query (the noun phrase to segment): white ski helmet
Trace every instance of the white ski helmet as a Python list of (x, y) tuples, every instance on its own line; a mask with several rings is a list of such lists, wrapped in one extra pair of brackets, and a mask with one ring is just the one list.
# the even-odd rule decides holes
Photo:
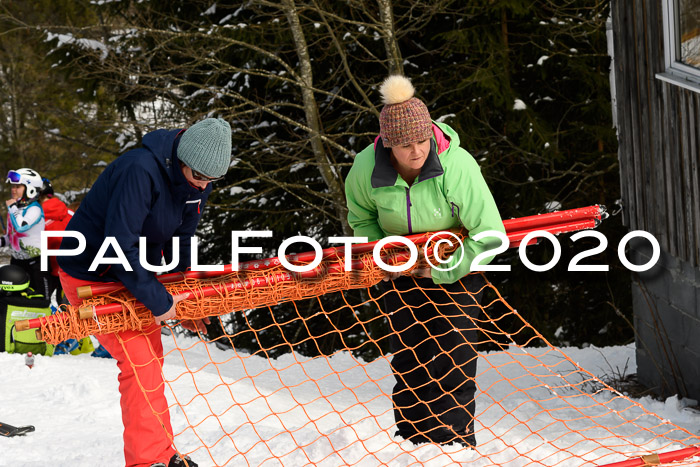
[(32, 169), (28, 168), (21, 168), (17, 170), (10, 170), (7, 175), (6, 183), (17, 184), (21, 184), (26, 187), (24, 196), (28, 199), (33, 199), (39, 195), (43, 187), (43, 181), (40, 175)]

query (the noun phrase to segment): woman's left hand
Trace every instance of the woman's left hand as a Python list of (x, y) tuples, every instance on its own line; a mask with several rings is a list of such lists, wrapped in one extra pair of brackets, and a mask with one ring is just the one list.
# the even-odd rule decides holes
[(412, 275), (416, 277), (428, 278), (432, 278), (432, 268), (428, 267), (426, 268), (417, 268), (412, 271), (411, 274)]

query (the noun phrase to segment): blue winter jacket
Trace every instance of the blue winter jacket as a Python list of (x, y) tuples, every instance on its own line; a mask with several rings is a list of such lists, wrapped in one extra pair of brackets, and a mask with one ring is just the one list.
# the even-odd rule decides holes
[[(203, 192), (190, 184), (183, 175), (176, 153), (181, 130), (157, 130), (143, 136), (142, 147), (127, 152), (108, 165), (92, 187), (67, 226), (66, 231), (78, 231), (86, 237), (86, 249), (81, 255), (57, 257), (60, 267), (70, 276), (84, 280), (102, 282), (120, 282), (157, 317), (169, 310), (173, 302), (172, 297), (152, 273), (144, 269), (139, 262), (139, 236), (147, 239), (146, 257), (149, 264), (160, 266), (162, 257), (170, 264), (173, 237), (180, 237), (180, 259), (175, 271), (182, 271), (190, 266), (190, 245), (201, 216), (202, 209), (212, 189), (211, 183)], [(93, 273), (88, 270), (106, 237), (115, 237), (133, 270), (129, 273), (123, 266), (114, 264), (100, 264)], [(74, 249), (79, 245), (76, 239), (65, 237), (60, 249)], [(116, 258), (115, 250), (110, 247), (104, 257)]]

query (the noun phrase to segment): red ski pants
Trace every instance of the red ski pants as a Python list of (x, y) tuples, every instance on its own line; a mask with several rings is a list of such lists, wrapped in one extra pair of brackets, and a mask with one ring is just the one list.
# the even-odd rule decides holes
[[(162, 375), (163, 348), (161, 339), (160, 326), (154, 323), (143, 331), (123, 331), (112, 334), (95, 335), (100, 343), (116, 360), (120, 373), (118, 377), (123, 426), (124, 452), (126, 467), (146, 467), (159, 462), (168, 465), (170, 459), (175, 453), (172, 443), (173, 435)], [(83, 302), (77, 295), (77, 288), (91, 283), (70, 276), (61, 270), (60, 277), (65, 294), (71, 305), (76, 306)]]

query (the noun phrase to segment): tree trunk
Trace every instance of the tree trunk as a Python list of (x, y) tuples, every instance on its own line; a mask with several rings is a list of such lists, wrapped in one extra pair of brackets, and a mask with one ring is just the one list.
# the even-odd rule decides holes
[(382, 35), (387, 55), (390, 75), (397, 74), (403, 75), (403, 62), (396, 38), (394, 26), (392, 5), (391, 0), (378, 0), (380, 17), (383, 33)]
[(335, 210), (342, 224), (344, 235), (351, 235), (352, 231), (349, 226), (347, 219), (347, 210), (344, 193), (344, 188), (340, 173), (334, 166), (327, 156), (320, 136), (322, 131), (317, 105), (313, 91), (313, 75), (308, 47), (304, 33), (300, 23), (294, 0), (282, 0), (281, 6), (287, 18), (299, 60), (302, 97), (304, 110), (308, 127), (312, 130), (310, 137), (312, 151), (324, 181), (328, 187), (333, 201)]

